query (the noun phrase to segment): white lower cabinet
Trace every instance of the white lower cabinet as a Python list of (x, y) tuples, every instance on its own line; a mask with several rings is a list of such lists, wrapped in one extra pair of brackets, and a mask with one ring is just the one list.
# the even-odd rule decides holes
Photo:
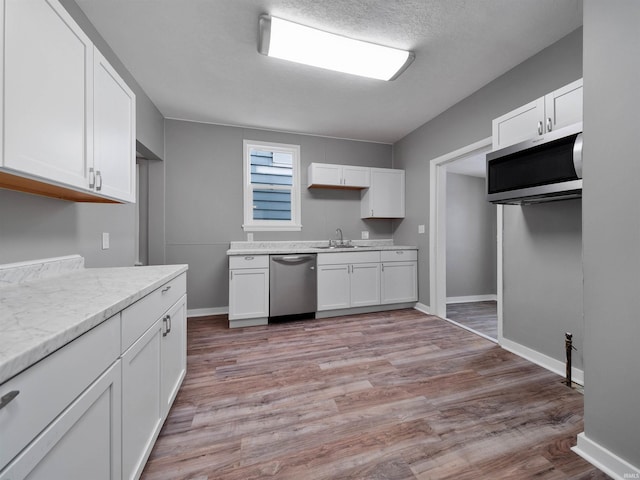
[(374, 305), (380, 304), (380, 252), (355, 252), (319, 254), (317, 258), (318, 263), (317, 272), (317, 311), (341, 309)]
[[(122, 415), (122, 479), (137, 479), (139, 477), (186, 372), (186, 295), (183, 295), (170, 309), (162, 314), (151, 326), (122, 356), (122, 390), (123, 394)], [(128, 320), (126, 312), (122, 321)]]
[(258, 255), (256, 256), (233, 256), (229, 258), (229, 324), (231, 328), (235, 327), (264, 324), (268, 324), (269, 308), (269, 255)]
[(27, 479), (32, 480), (74, 479), (116, 480), (121, 478), (121, 434), (120, 430), (121, 396), (120, 361), (117, 361), (104, 373), (25, 449), (13, 463), (0, 474), (0, 479), (5, 480)]
[(417, 301), (417, 250), (398, 250), (396, 251), (386, 251), (382, 252), (381, 293), (381, 304), (387, 304), (413, 302)]
[(149, 452), (162, 425), (162, 418), (163, 402), (161, 398), (161, 350), (163, 327), (162, 319), (158, 319), (152, 326), (122, 357), (122, 390), (124, 399), (122, 409), (122, 447), (123, 479), (137, 478), (143, 469)]

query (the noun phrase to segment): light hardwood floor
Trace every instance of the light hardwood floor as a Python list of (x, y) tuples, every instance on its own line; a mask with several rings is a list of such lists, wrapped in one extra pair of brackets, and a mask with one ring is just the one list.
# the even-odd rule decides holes
[(453, 320), (471, 329), (484, 334), (492, 338), (497, 339), (497, 301), (481, 301), (479, 302), (455, 303), (447, 305), (446, 315), (448, 319)]
[(561, 384), (561, 378), (504, 350), (493, 343), (434, 316), (427, 316), (412, 309), (230, 330), (224, 317), (192, 319), (188, 323), (188, 373), (143, 474), (142, 479), (242, 480), (271, 478), (308, 480), (325, 479), (601, 479), (609, 478), (569, 450), (583, 426), (583, 396)]

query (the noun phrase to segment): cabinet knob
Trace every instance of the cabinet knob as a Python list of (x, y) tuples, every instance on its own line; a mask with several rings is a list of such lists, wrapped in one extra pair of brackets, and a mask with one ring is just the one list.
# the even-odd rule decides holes
[(4, 395), (0, 398), (0, 409), (4, 408), (6, 406), (14, 399), (19, 395), (20, 391), (18, 390), (14, 390)]

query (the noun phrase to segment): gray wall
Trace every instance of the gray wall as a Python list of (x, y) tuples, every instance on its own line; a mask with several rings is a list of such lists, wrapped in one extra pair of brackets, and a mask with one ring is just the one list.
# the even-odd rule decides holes
[[(133, 265), (136, 259), (135, 244), (135, 205), (87, 204), (70, 202), (0, 189), (0, 263), (6, 263), (79, 253), (84, 256), (88, 267)], [(90, 23), (73, 0), (61, 0), (64, 6), (136, 93), (138, 148), (151, 158), (162, 158), (164, 154), (164, 134), (163, 117)], [(101, 250), (101, 232), (110, 233), (110, 250)]]
[(485, 179), (461, 174), (447, 173), (446, 186), (446, 297), (472, 296), (496, 294), (497, 263), (496, 252), (496, 207), (486, 202)]
[(166, 231), (157, 234), (165, 239), (165, 255), (167, 263), (189, 263), (189, 309), (226, 307), (228, 303), (228, 266), (226, 253), (230, 241), (241, 241), (247, 238), (242, 228), (243, 218), (243, 139), (295, 144), (301, 145), (301, 192), (302, 230), (298, 232), (254, 232), (254, 240), (314, 240), (335, 238), (335, 229), (341, 227), (347, 239), (359, 239), (362, 230), (368, 230), (371, 238), (392, 238), (392, 221), (382, 219), (360, 220), (360, 192), (356, 190), (307, 189), (307, 166), (313, 162), (348, 164), (390, 168), (392, 161), (392, 145), (362, 142), (172, 120), (167, 120), (165, 126), (166, 141), (165, 182)]
[[(429, 225), (429, 164), (430, 160), (490, 136), (492, 119), (582, 77), (582, 28), (577, 30), (524, 62), (425, 124), (394, 145), (394, 167), (407, 169), (407, 217), (395, 225), (394, 239), (397, 243), (416, 244), (420, 247), (419, 284), (419, 302), (429, 305), (428, 233), (418, 234), (418, 224)], [(511, 270), (515, 265), (512, 260), (523, 256), (534, 261), (548, 255), (557, 257), (553, 243), (532, 241), (532, 245), (520, 245), (510, 237), (527, 235), (545, 237), (559, 234), (553, 230), (548, 232), (544, 220), (546, 209), (536, 210), (529, 214), (530, 221), (525, 222), (521, 207), (505, 207), (505, 282), (511, 282), (511, 288), (505, 292), (504, 304), (505, 312), (504, 324), (506, 335), (516, 335), (515, 341), (547, 354), (559, 360), (563, 359), (563, 339), (556, 339), (556, 330), (573, 329), (581, 317), (575, 310), (573, 318), (563, 318), (561, 314), (572, 309), (567, 304), (576, 300), (572, 287), (566, 298), (558, 294), (544, 313), (551, 312), (558, 323), (552, 332), (541, 332), (539, 337), (531, 338), (526, 334), (519, 336), (518, 332), (529, 330), (531, 320), (528, 315), (523, 315), (518, 304), (522, 297), (511, 295), (524, 277), (521, 272)], [(534, 286), (527, 294), (537, 302), (544, 302), (545, 284), (559, 270), (568, 270), (570, 278), (581, 278), (581, 264), (572, 256), (561, 261), (545, 278), (527, 277), (526, 286)], [(562, 210), (569, 209), (567, 222), (573, 223), (580, 210), (564, 206)], [(562, 240), (580, 245), (578, 231), (564, 232), (572, 238)], [(525, 231), (532, 222), (540, 231)], [(558, 284), (559, 292), (563, 292), (565, 285)], [(576, 366), (581, 366), (581, 360), (577, 357)], [(544, 250), (528, 251), (530, 247)]]
[(605, 2), (586, 0), (584, 7), (584, 186), (583, 190), (585, 365), (586, 369), (585, 412), (585, 434), (589, 438), (640, 469), (640, 430), (638, 426), (638, 400), (640, 396), (640, 374), (637, 357), (640, 334), (640, 254), (640, 218), (639, 211), (640, 147), (638, 143), (640, 112), (640, 2), (620, 0)]

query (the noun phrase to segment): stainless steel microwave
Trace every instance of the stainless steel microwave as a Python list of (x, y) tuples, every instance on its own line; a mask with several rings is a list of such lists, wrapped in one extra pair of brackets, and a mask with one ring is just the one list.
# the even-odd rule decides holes
[(492, 203), (521, 205), (581, 197), (582, 191), (582, 123), (578, 123), (520, 143), (486, 154), (487, 175), (486, 179), (487, 193), (487, 200)]

